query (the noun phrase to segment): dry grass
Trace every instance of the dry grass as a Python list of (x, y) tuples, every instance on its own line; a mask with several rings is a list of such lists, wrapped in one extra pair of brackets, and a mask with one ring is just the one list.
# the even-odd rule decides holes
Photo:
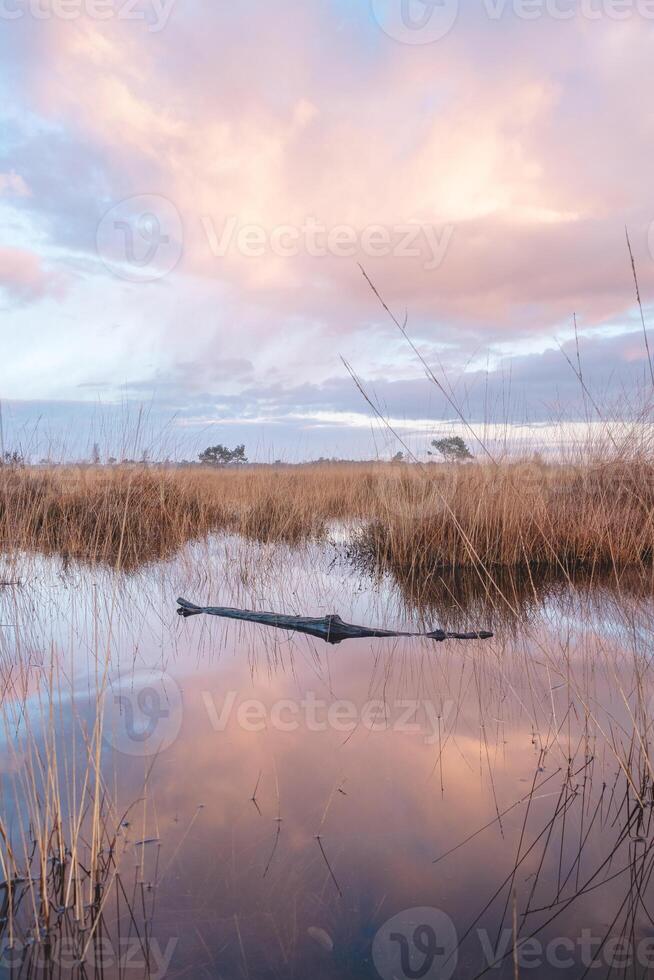
[[(36, 671), (20, 639), (6, 650), (0, 642), (0, 681), (2, 685), (0, 736), (4, 754), (0, 784), (0, 940), (3, 967), (9, 958), (14, 964), (11, 975), (22, 976), (61, 975), (64, 961), (80, 970), (79, 976), (87, 976), (82, 963), (102, 934), (106, 907), (124, 906), (125, 889), (120, 880), (120, 860), (128, 847), (123, 826), (129, 811), (118, 812), (114, 791), (102, 770), (104, 705), (109, 665), (109, 650), (94, 649), (97, 688), (78, 713), (75, 697), (68, 687), (70, 680), (55, 657)], [(35, 637), (27, 642), (33, 648), (39, 642)]]
[(614, 462), (569, 464), (519, 463), (417, 466), (407, 465), (322, 465), (293, 468), (200, 469), (57, 467), (47, 469), (3, 467), (0, 471), (0, 543), (6, 551), (24, 550), (118, 564), (126, 568), (170, 555), (186, 543), (223, 530), (260, 541), (296, 542), (323, 535), (330, 521), (352, 522), (357, 549), (381, 566), (419, 579), (435, 570), (468, 566), (494, 568), (604, 568), (649, 567), (654, 553), (654, 465), (644, 461), (620, 459)]
[(377, 563), (418, 586), (434, 571), (467, 567), (491, 569), (555, 569), (568, 572), (576, 568), (620, 570), (632, 566), (648, 567), (652, 560), (654, 540), (654, 467), (640, 463), (621, 463), (578, 466), (565, 465), (513, 464), (439, 467), (431, 478), (420, 480), (406, 476), (399, 479), (394, 493), (384, 496), (391, 506), (367, 523), (360, 535), (360, 549)]

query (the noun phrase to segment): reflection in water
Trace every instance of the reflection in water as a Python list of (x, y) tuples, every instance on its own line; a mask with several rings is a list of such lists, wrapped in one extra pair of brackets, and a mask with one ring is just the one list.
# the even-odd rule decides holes
[[(173, 562), (124, 576), (30, 559), (19, 569), (21, 585), (0, 591), (4, 727), (2, 794), (3, 860), (10, 866), (10, 849), (32, 863), (20, 908), (9, 914), (10, 889), (5, 884), (3, 969), (10, 975), (277, 977), (563, 976), (646, 976), (654, 954), (651, 896), (652, 850), (651, 681), (649, 668), (652, 608), (646, 583), (586, 579), (499, 583), (506, 601), (490, 603), (487, 591), (460, 579), (445, 580), (419, 611), (387, 578), (374, 583), (324, 551), (247, 546), (219, 538), (208, 551), (194, 546)], [(491, 625), (499, 634), (485, 645), (438, 644), (405, 638), (346, 641), (332, 649), (308, 636), (272, 633), (257, 625), (202, 619), (178, 620), (174, 598), (181, 593), (203, 602), (315, 615), (330, 613), (386, 627)], [(108, 870), (103, 880), (82, 881), (74, 902), (67, 891), (71, 839), (91, 846), (99, 809), (104, 830), (95, 836), (95, 860)], [(60, 859), (38, 867), (32, 840), (56, 840), (61, 835)], [(98, 719), (103, 727), (98, 769), (87, 751)], [(60, 811), (46, 788), (59, 771)], [(33, 931), (51, 909), (47, 930)]]
[(392, 575), (377, 575), (378, 583), (392, 581), (407, 608), (430, 620), (435, 617), (447, 628), (456, 628), (477, 618), (493, 629), (513, 630), (523, 628), (526, 620), (538, 620), (546, 606), (551, 605), (557, 610), (581, 599), (606, 612), (615, 604), (618, 616), (624, 618), (624, 604), (654, 597), (654, 580), (650, 571), (643, 568), (629, 568), (618, 573), (607, 569), (594, 569), (581, 566), (569, 571), (553, 568), (514, 569), (499, 567), (483, 570), (464, 567), (455, 570), (437, 571), (417, 586), (413, 578), (396, 569)]

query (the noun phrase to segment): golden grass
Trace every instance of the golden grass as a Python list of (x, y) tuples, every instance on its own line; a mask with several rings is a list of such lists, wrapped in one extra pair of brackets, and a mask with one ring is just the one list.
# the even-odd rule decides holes
[(509, 464), (435, 468), (434, 476), (420, 480), (405, 476), (398, 481), (395, 494), (386, 497), (391, 506), (368, 522), (360, 535), (360, 549), (378, 564), (419, 589), (433, 571), (466, 567), (482, 569), (556, 569), (567, 572), (575, 568), (620, 570), (631, 566), (650, 566), (654, 542), (654, 468), (642, 464), (621, 462), (596, 466)]
[(650, 565), (654, 554), (654, 466), (648, 462), (621, 459), (614, 462), (567, 464), (516, 462), (426, 466), (375, 464), (227, 469), (135, 467), (6, 467), (0, 468), (0, 545), (7, 551), (24, 550), (116, 564), (126, 568), (171, 555), (190, 540), (201, 540), (214, 531), (225, 531), (260, 541), (296, 542), (324, 535), (331, 521), (352, 522), (355, 547), (382, 567), (419, 577), (437, 569), (468, 567), (616, 568)]

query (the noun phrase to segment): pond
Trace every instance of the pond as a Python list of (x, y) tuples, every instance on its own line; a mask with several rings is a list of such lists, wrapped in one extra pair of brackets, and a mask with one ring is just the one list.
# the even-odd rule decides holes
[[(0, 826), (3, 871), (2, 975), (13, 976), (390, 978), (648, 976), (654, 965), (651, 731), (652, 582), (606, 575), (501, 577), (436, 576), (415, 604), (409, 586), (352, 564), (341, 541), (295, 549), (218, 537), (164, 562), (128, 573), (24, 555), (0, 568), (2, 719)], [(184, 620), (175, 614), (179, 595), (196, 603), (316, 616), (336, 612), (349, 622), (393, 629), (492, 628), (492, 640), (466, 642), (404, 638), (347, 640), (333, 647), (309, 636), (204, 616)]]

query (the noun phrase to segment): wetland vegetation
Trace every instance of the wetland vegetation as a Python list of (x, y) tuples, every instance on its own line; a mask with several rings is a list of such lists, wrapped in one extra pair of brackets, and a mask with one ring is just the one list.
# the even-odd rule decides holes
[[(396, 464), (183, 469), (151, 466), (0, 468), (2, 752), (0, 756), (1, 969), (8, 976), (392, 977), (404, 966), (433, 977), (529, 976), (648, 976), (654, 948), (651, 875), (654, 868), (651, 639), (654, 470), (643, 450), (630, 456), (427, 465)], [(392, 629), (493, 629), (493, 640), (471, 645), (406, 638), (345, 641), (332, 651), (313, 638), (242, 622), (179, 620), (174, 603), (180, 593), (199, 603), (316, 616), (336, 612), (349, 621)]]

